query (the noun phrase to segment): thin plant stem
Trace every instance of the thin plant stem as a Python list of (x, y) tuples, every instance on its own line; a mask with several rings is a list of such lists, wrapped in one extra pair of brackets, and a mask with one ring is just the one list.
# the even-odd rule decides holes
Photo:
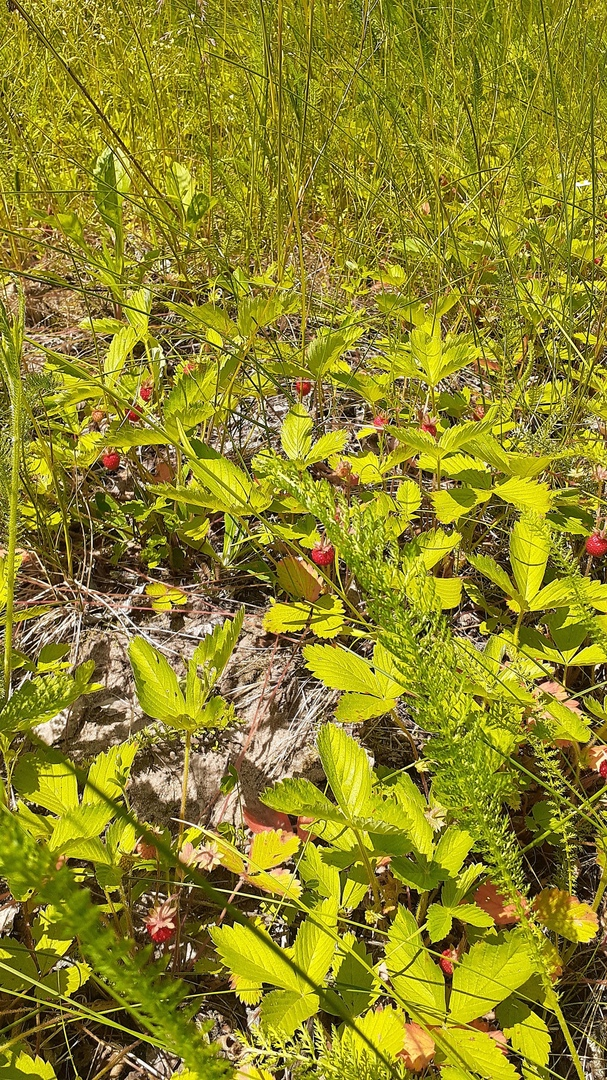
[(179, 837), (181, 838), (183, 832), (186, 813), (190, 761), (192, 732), (188, 730), (185, 735), (184, 755), (184, 759), (182, 781), (182, 788), (179, 825)]

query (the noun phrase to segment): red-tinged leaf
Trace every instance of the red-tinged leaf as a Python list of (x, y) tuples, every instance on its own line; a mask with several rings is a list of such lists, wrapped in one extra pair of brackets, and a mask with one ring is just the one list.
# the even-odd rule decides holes
[(579, 901), (575, 896), (557, 888), (550, 888), (542, 891), (535, 899), (533, 903), (533, 909), (539, 921), (550, 930), (574, 942), (586, 942), (595, 937), (598, 929), (598, 917), (589, 905)]
[[(496, 925), (501, 926), (513, 925), (519, 921), (520, 917), (514, 904), (507, 901), (492, 882), (487, 881), (476, 890), (473, 899), (479, 907), (493, 918)], [(523, 907), (527, 902), (523, 900)]]
[(417, 1024), (411, 1022), (404, 1025), (404, 1041), (403, 1048), (398, 1056), (403, 1060), (406, 1068), (414, 1072), (421, 1072), (431, 1063), (436, 1051), (436, 1045), (430, 1034)]
[(607, 745), (601, 744), (584, 749), (583, 758), (583, 763), (587, 768), (592, 769), (598, 773), (604, 778), (607, 776)]
[(293, 599), (301, 599), (313, 603), (320, 597), (325, 587), (322, 577), (313, 567), (302, 559), (294, 556), (287, 556), (278, 563), (276, 569), (278, 581), (282, 589)]
[(256, 833), (280, 830), (287, 832), (293, 832), (293, 828), (290, 820), (287, 814), (273, 810), (260, 804), (252, 808), (245, 807), (242, 812), (244, 821), (251, 832)]

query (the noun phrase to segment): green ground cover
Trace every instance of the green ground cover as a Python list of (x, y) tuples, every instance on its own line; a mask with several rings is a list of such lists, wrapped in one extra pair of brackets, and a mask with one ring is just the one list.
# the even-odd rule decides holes
[[(271, 1080), (428, 1076), (446, 1080), (605, 1076), (604, 945), (607, 616), (605, 287), (607, 282), (606, 12), (602, 4), (551, 0), (429, 2), (142, 0), (11, 0), (0, 15), (0, 268), (2, 705), (0, 1075), (64, 1079), (134, 1076)], [(239, 641), (254, 622), (262, 634), (268, 681), (276, 677), (276, 656), (296, 657), (290, 692), (305, 713), (307, 684), (323, 704), (309, 740), (313, 770), (282, 768), (249, 799), (240, 769), (250, 743), (265, 737), (262, 720), (238, 715)], [(99, 752), (48, 735), (54, 723), (100, 693), (109, 671), (78, 660), (81, 641), (98, 633), (97, 605), (109, 635), (126, 636), (139, 720), (128, 739), (108, 738)], [(133, 780), (150, 750), (179, 756), (180, 797), (168, 821), (139, 813)], [(192, 799), (193, 776), (218, 749), (227, 756), (218, 792), (237, 812), (212, 820)], [(166, 643), (202, 601), (210, 623), (176, 653)]]

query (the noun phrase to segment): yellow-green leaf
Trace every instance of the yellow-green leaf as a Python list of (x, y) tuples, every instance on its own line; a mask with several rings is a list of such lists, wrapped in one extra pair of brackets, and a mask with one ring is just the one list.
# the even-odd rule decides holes
[(589, 905), (579, 901), (575, 896), (557, 888), (543, 889), (534, 900), (533, 908), (539, 921), (550, 930), (572, 941), (579, 942), (586, 942), (594, 938), (598, 930), (598, 917)]

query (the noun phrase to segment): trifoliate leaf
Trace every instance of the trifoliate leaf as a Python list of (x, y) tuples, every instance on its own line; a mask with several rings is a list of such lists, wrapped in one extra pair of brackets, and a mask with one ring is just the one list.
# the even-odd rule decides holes
[(157, 612), (172, 611), (173, 607), (186, 604), (188, 599), (187, 594), (182, 590), (176, 587), (168, 586), (160, 582), (153, 582), (146, 585), (145, 592), (152, 600), (151, 606), (153, 610)]

